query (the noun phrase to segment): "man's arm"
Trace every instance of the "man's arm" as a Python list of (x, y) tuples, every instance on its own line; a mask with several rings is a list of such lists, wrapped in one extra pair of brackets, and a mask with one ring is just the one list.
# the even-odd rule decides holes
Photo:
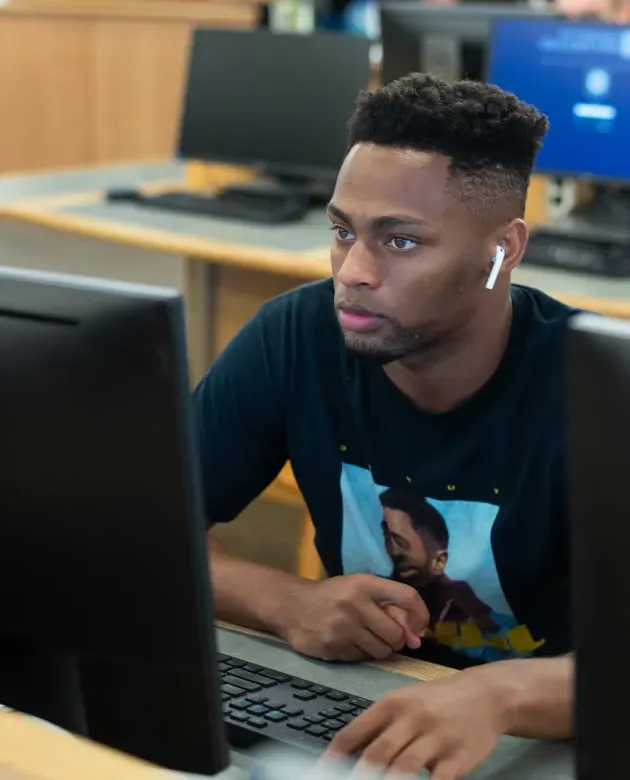
[(565, 656), (551, 659), (508, 660), (471, 668), (444, 678), (406, 687), (382, 698), (338, 733), (328, 749), (331, 755), (352, 755), (362, 753), (356, 772), (366, 765), (387, 768), (403, 774), (414, 775), (424, 768), (431, 768), (431, 778), (463, 778), (488, 757), (502, 734), (538, 739), (562, 739), (572, 736), (573, 684), (574, 658)]
[(297, 593), (302, 592), (307, 581), (295, 575), (244, 559), (229, 552), (226, 547), (208, 532), (208, 546), (213, 593), (213, 599), (217, 616), (222, 619), (245, 627), (281, 634), (283, 622), (283, 604), (291, 603)]
[(503, 697), (504, 732), (517, 736), (539, 739), (563, 739), (571, 737), (573, 732), (574, 682), (574, 655), (545, 659), (522, 659), (505, 661), (469, 670), (461, 674), (485, 675), (489, 684), (498, 691), (498, 695)]

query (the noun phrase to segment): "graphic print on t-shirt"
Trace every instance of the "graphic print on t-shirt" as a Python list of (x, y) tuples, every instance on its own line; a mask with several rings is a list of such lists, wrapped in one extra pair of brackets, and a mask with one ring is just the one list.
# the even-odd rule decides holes
[(491, 543), (491, 532), (499, 510), (494, 504), (461, 500), (436, 500), (425, 496), (411, 484), (404, 483), (402, 487), (392, 488), (376, 484), (369, 469), (343, 463), (340, 482), (343, 512), (342, 557), (344, 574), (369, 573), (403, 582), (415, 588), (425, 601), (430, 614), (430, 637), (473, 659), (490, 661), (505, 658), (530, 656), (543, 642), (534, 640), (526, 626), (518, 625), (501, 588)]

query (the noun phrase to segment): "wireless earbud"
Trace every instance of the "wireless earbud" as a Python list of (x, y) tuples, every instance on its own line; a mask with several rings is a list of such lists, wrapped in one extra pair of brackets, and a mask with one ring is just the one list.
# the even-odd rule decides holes
[(495, 257), (493, 259), (493, 266), (486, 284), (486, 289), (491, 290), (493, 289), (500, 270), (505, 256), (505, 251), (503, 247), (497, 244)]

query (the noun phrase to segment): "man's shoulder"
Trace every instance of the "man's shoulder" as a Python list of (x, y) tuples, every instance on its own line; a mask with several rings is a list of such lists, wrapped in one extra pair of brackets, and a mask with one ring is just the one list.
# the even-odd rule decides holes
[(277, 321), (289, 318), (302, 321), (323, 320), (334, 321), (333, 311), (334, 290), (332, 280), (327, 279), (301, 285), (278, 295), (263, 304), (259, 313), (262, 317)]
[(553, 360), (555, 360), (557, 351), (564, 349), (565, 340), (568, 324), (572, 317), (579, 314), (582, 310), (567, 304), (538, 289), (522, 285), (512, 285), (512, 297), (515, 327), (520, 334), (518, 338), (523, 348), (533, 355), (541, 356), (547, 353), (554, 354)]
[(301, 285), (277, 296), (262, 305), (252, 323), (258, 341), (270, 359), (273, 355), (284, 365), (317, 365), (323, 362), (328, 366), (343, 353), (343, 341), (334, 311), (334, 287), (331, 279)]
[(543, 327), (556, 325), (561, 327), (565, 326), (571, 317), (581, 312), (583, 310), (567, 304), (539, 289), (524, 285), (512, 284), (512, 297), (514, 305), (531, 319), (532, 324), (537, 324)]

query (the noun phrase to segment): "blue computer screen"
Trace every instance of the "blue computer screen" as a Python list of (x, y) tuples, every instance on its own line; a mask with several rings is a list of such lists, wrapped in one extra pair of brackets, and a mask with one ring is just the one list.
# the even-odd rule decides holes
[(537, 161), (536, 171), (607, 179), (630, 180), (630, 27), (559, 20), (533, 20), (523, 19), (498, 19), (494, 26), (488, 80), (515, 94), (521, 99), (534, 105), (549, 117), (550, 127)]

